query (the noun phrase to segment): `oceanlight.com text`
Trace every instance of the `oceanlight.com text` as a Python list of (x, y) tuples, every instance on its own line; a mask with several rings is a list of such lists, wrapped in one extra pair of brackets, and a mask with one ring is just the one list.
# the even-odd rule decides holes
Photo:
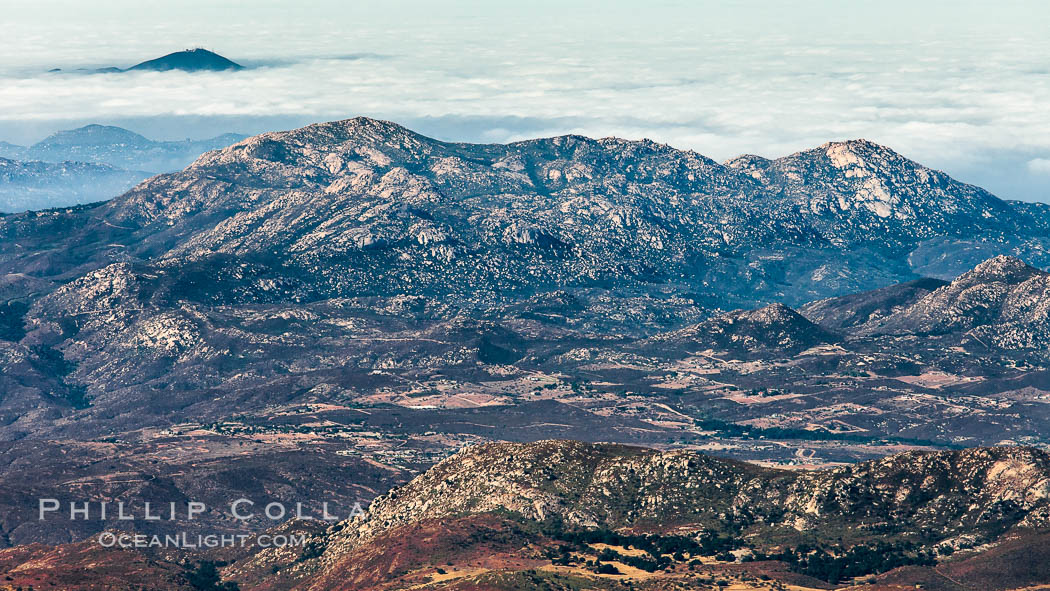
[(242, 534), (206, 534), (190, 535), (185, 532), (165, 535), (134, 534), (110, 532), (103, 532), (96, 539), (101, 546), (109, 548), (114, 547), (128, 549), (169, 548), (190, 549), (256, 546), (262, 548), (302, 547), (306, 545), (306, 535), (262, 534), (258, 535)]

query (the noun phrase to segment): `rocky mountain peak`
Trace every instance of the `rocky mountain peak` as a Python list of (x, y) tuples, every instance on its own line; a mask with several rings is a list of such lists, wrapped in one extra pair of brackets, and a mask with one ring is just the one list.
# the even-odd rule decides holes
[(1034, 276), (1046, 274), (1044, 272), (1029, 265), (1016, 257), (1001, 255), (984, 261), (968, 272), (958, 278), (953, 284), (979, 283), (990, 282), (1001, 282), (1009, 284), (1015, 284), (1020, 283)]
[(750, 154), (743, 154), (726, 160), (723, 165), (730, 168), (739, 169), (759, 169), (767, 167), (772, 161), (769, 159), (758, 155)]
[(756, 310), (741, 312), (736, 315), (737, 319), (753, 322), (757, 324), (769, 325), (789, 323), (808, 323), (808, 321), (797, 312), (782, 303), (775, 303)]
[[(834, 215), (857, 215), (897, 221), (900, 225), (928, 224), (933, 220), (946, 220), (964, 212), (989, 220), (1009, 215), (1008, 208), (988, 193), (956, 183), (945, 174), (925, 167), (888, 148), (867, 140), (852, 140), (843, 142), (833, 142), (774, 161), (769, 176), (779, 182), (800, 188), (797, 197), (802, 205), (814, 212), (827, 212)], [(813, 191), (818, 185), (822, 191)]]
[(326, 137), (334, 139), (340, 139), (345, 142), (355, 140), (359, 142), (370, 140), (377, 142), (388, 142), (393, 139), (407, 137), (412, 137), (418, 139), (424, 139), (428, 142), (438, 143), (437, 141), (418, 134), (399, 124), (390, 121), (361, 116), (338, 121), (314, 124), (303, 128), (303, 132), (316, 134), (316, 139), (322, 139)]
[(911, 162), (889, 147), (864, 139), (856, 139), (852, 140), (827, 142), (817, 149), (822, 150), (828, 159), (838, 168), (863, 167), (869, 162), (875, 163), (884, 162), (900, 162), (904, 161)]
[[(289, 131), (270, 132), (248, 138), (224, 149), (204, 155), (183, 172), (187, 174), (202, 172), (209, 174), (235, 169), (253, 173), (266, 183), (290, 184), (289, 180), (327, 183), (349, 176), (359, 176), (366, 168), (371, 172), (395, 169), (416, 170), (432, 157), (438, 157), (443, 150), (444, 143), (418, 134), (392, 122), (363, 117), (315, 124)], [(249, 181), (245, 176), (237, 180)]]

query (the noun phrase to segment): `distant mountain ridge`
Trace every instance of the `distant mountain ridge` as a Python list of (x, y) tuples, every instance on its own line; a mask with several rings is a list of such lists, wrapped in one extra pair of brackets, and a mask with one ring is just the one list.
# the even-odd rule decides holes
[(151, 140), (137, 133), (115, 126), (91, 124), (79, 128), (59, 131), (28, 147), (9, 144), (0, 145), (0, 157), (18, 160), (36, 160), (48, 162), (62, 162), (69, 161), (102, 164), (127, 170), (146, 171), (153, 173), (166, 172), (183, 168), (204, 152), (224, 147), (243, 139), (243, 135), (228, 133), (202, 140), (161, 141)]
[(129, 130), (114, 126), (93, 124), (74, 129), (59, 131), (28, 147), (0, 141), (0, 157), (6, 161), (5, 174), (0, 180), (0, 212), (11, 212), (62, 207), (109, 199), (122, 193), (153, 174), (183, 168), (205, 151), (223, 147), (243, 139), (241, 134), (225, 134), (204, 140), (154, 141)]
[(104, 200), (125, 191), (147, 177), (148, 173), (123, 170), (106, 165), (75, 162), (52, 163), (36, 161), (22, 162), (0, 158), (0, 212), (14, 212), (61, 207)]
[(650, 340), (651, 346), (663, 352), (675, 346), (691, 349), (708, 349), (731, 352), (746, 357), (763, 357), (771, 354), (782, 355), (796, 354), (815, 346), (837, 342), (839, 337), (808, 320), (797, 312), (781, 304), (773, 304), (757, 310), (737, 310), (673, 332), (659, 335)]
[(42, 150), (86, 146), (110, 145), (149, 146), (155, 142), (139, 134), (120, 127), (95, 124), (91, 124), (79, 128), (68, 130), (62, 130), (50, 135), (32, 146), (32, 149)]

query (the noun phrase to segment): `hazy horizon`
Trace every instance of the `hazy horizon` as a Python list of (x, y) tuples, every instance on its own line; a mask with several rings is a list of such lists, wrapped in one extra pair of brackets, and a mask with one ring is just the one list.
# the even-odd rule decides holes
[[(836, 140), (866, 138), (1008, 199), (1050, 200), (1050, 113), (1041, 107), (1050, 100), (1049, 8), (1033, 2), (891, 2), (857, 5), (824, 0), (787, 4), (772, 1), (624, 3), (573, 2), (506, 6), (475, 2), (396, 1), (355, 7), (327, 0), (286, 8), (279, 2), (154, 2), (148, 5), (118, 0), (100, 6), (57, 0), (38, 2), (9, 2), (0, 34), (0, 139), (27, 145), (55, 131), (92, 123), (120, 125), (156, 139), (202, 138), (226, 132), (253, 133), (360, 115), (385, 118), (443, 140), (500, 142), (568, 133), (650, 139), (697, 151), (721, 161), (744, 152), (777, 157)], [(126, 66), (180, 49), (203, 46), (252, 68), (238, 73), (188, 73), (70, 74), (78, 67)]]

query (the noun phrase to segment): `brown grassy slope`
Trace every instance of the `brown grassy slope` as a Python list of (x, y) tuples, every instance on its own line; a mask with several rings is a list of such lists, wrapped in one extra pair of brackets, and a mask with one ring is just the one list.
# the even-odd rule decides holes
[(154, 591), (193, 591), (183, 574), (183, 570), (176, 565), (154, 561), (137, 552), (102, 547), (94, 540), (84, 542), (58, 546), (35, 544), (0, 550), (0, 590), (15, 589), (78, 591), (138, 591), (145, 588)]

